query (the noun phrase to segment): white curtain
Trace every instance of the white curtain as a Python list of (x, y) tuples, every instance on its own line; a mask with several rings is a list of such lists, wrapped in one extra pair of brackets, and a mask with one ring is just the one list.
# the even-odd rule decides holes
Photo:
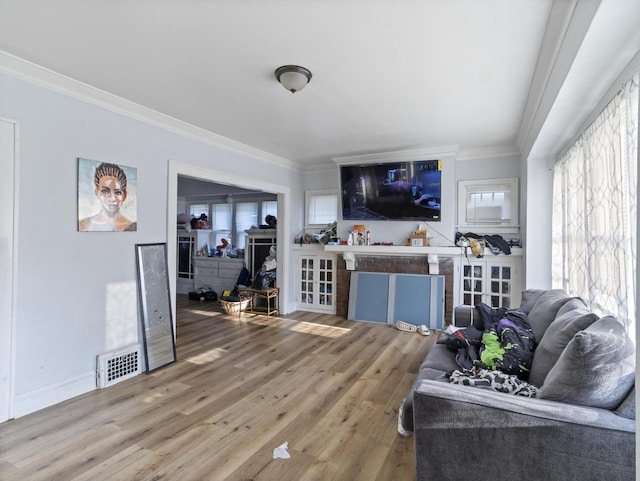
[(635, 340), (637, 200), (638, 83), (639, 77), (637, 72), (554, 167), (552, 245), (553, 267), (552, 265), (553, 287), (563, 289), (586, 300), (593, 310), (601, 315), (613, 315), (624, 321), (630, 334)]

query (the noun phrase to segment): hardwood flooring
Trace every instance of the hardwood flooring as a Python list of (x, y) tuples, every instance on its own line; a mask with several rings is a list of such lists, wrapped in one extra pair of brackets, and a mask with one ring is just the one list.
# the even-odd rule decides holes
[[(0, 424), (0, 478), (4, 481), (194, 480), (262, 481), (315, 480), (340, 481), (415, 481), (414, 439), (397, 436), (397, 410), (434, 338), (398, 331), (390, 326), (350, 321), (334, 316), (300, 312), (268, 319), (260, 315), (229, 316), (221, 312), (218, 303), (204, 304), (178, 295), (177, 306), (177, 362), (149, 375), (144, 374), (105, 389), (97, 390), (21, 418)], [(287, 441), (291, 459), (273, 459), (273, 449)]]

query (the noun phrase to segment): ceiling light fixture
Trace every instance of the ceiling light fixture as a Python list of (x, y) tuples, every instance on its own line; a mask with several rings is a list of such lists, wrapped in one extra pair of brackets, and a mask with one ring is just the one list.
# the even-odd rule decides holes
[(277, 79), (286, 89), (294, 93), (303, 89), (308, 83), (311, 80), (312, 76), (311, 72), (307, 69), (303, 67), (292, 65), (278, 67), (274, 72)]

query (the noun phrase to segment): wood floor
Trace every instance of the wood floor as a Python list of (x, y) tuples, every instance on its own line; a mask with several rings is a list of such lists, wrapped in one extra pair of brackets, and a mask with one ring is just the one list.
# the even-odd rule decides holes
[[(0, 425), (0, 477), (3, 481), (194, 480), (244, 480), (415, 481), (414, 439), (397, 436), (397, 409), (434, 338), (402, 332), (385, 325), (347, 321), (339, 317), (298, 312), (269, 320), (259, 315), (230, 316), (222, 313), (217, 302), (206, 304), (179, 296), (177, 322), (177, 362), (150, 375), (144, 374), (105, 389), (99, 390)], [(287, 441), (291, 459), (273, 459), (273, 449)]]

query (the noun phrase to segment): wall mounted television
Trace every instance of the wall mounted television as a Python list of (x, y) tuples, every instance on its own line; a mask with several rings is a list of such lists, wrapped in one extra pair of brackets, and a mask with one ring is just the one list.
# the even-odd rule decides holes
[(343, 165), (340, 169), (340, 179), (342, 195), (343, 220), (409, 220), (440, 221), (441, 180), (442, 164), (441, 160), (420, 160), (414, 161), (359, 165)]

